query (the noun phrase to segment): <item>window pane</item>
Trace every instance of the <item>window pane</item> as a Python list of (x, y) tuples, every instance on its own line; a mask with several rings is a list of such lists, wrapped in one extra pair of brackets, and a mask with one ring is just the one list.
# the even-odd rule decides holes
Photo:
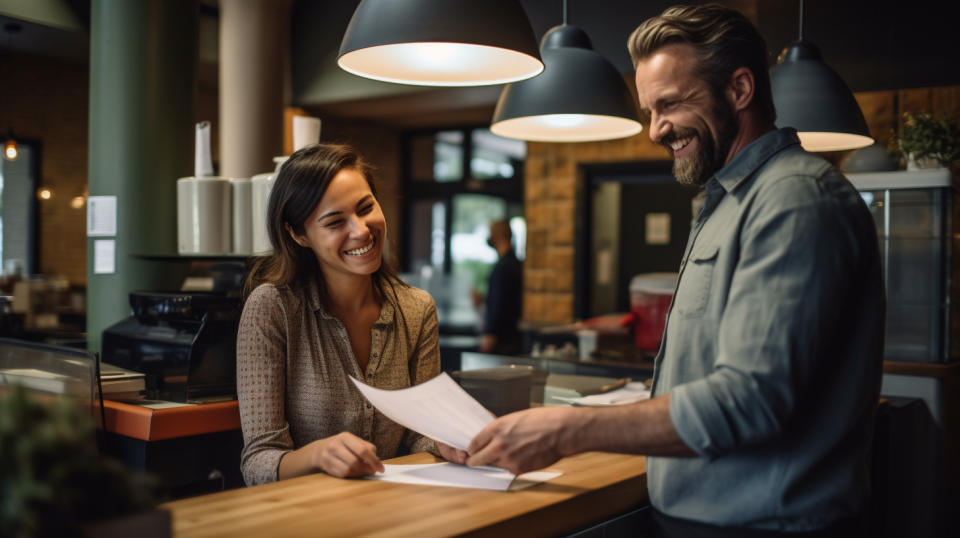
[(453, 221), (451, 241), (452, 273), (469, 279), (473, 288), (485, 294), (487, 287), (487, 280), (492, 269), (498, 258), (496, 251), (486, 243), (489, 236), (489, 224), (494, 220), (506, 218), (507, 202), (501, 198), (486, 195), (462, 194), (453, 197)]
[(521, 261), (525, 260), (526, 238), (526, 225), (525, 218), (521, 216), (509, 218), (509, 223), (513, 237), (513, 244), (516, 256)]
[(476, 179), (487, 179), (512, 178), (520, 175), (521, 167), (526, 155), (526, 143), (522, 141), (504, 138), (493, 134), (487, 129), (474, 129), (471, 134), (471, 178)]
[(427, 199), (414, 201), (411, 208), (410, 235), (411, 239), (410, 252), (410, 267), (413, 272), (418, 273), (425, 267), (431, 267), (434, 272), (442, 272), (445, 255), (445, 246), (446, 242), (445, 225), (446, 206), (444, 202)]
[(462, 131), (439, 131), (441, 132), (419, 135), (411, 138), (411, 177), (414, 181), (423, 182), (451, 182), (460, 181), (463, 177), (463, 147), (464, 135)]

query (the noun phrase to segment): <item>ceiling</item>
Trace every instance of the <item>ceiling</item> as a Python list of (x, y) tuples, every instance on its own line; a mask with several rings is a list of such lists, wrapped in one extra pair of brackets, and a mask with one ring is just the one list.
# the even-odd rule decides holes
[[(954, 51), (952, 20), (943, 13), (942, 3), (934, 0), (895, 1), (891, 0), (806, 0), (804, 23), (805, 37), (820, 47), (827, 62), (857, 91), (960, 84), (960, 61)], [(292, 0), (290, 21), (292, 103), (320, 114), (380, 122), (400, 127), (418, 127), (488, 122), (501, 86), (460, 89), (437, 89), (397, 85), (366, 80), (341, 71), (335, 62), (340, 40), (358, 0)], [(0, 49), (10, 49), (86, 62), (89, 48), (90, 0), (0, 0)], [(677, 0), (568, 0), (568, 23), (584, 28), (593, 41), (594, 49), (606, 57), (629, 79), (632, 68), (624, 43), (637, 23), (662, 11)], [(772, 63), (778, 51), (798, 37), (799, 0), (729, 0), (721, 2), (744, 12), (757, 24), (768, 43)], [(562, 0), (521, 0), (537, 39), (562, 20)], [(201, 7), (201, 64), (215, 62), (217, 1), (203, 0)], [(10, 34), (4, 26), (16, 22), (21, 31)]]

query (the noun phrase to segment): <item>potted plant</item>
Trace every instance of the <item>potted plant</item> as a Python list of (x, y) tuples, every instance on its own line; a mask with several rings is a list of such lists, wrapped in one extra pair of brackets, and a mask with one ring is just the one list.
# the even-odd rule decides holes
[(19, 385), (4, 388), (0, 399), (0, 536), (15, 538), (45, 536), (112, 536), (119, 529), (122, 535), (150, 536), (169, 535), (169, 512), (155, 509), (155, 486), (148, 477), (130, 472), (119, 462), (99, 455), (92, 422), (65, 399), (43, 401), (33, 398)]
[(912, 113), (908, 112), (903, 115), (903, 126), (898, 134), (891, 138), (890, 152), (906, 163), (907, 170), (923, 168), (950, 167), (960, 161), (960, 129), (952, 118), (944, 114), (938, 119), (928, 113)]

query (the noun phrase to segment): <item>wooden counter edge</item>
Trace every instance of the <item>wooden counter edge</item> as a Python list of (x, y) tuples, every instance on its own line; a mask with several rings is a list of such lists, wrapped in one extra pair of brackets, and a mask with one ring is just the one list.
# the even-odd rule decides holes
[(646, 471), (641, 474), (630, 477), (601, 489), (596, 489), (525, 514), (505, 520), (481, 529), (463, 534), (462, 536), (498, 538), (504, 536), (556, 536), (573, 533), (613, 519), (632, 510), (649, 503), (647, 488)]
[(904, 375), (925, 377), (946, 378), (960, 375), (960, 361), (949, 363), (931, 363), (898, 361), (883, 361), (883, 373), (887, 374)]

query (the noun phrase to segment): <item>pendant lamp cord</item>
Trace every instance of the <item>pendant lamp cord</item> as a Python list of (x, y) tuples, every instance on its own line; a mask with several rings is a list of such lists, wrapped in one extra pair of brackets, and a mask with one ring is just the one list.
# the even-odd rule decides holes
[(568, 11), (567, 4), (567, 0), (563, 0), (562, 3), (562, 21), (564, 26), (568, 25), (567, 24), (567, 15)]
[(804, 12), (804, 0), (799, 0), (799, 7), (800, 11), (799, 18), (799, 40), (803, 42), (803, 34)]

